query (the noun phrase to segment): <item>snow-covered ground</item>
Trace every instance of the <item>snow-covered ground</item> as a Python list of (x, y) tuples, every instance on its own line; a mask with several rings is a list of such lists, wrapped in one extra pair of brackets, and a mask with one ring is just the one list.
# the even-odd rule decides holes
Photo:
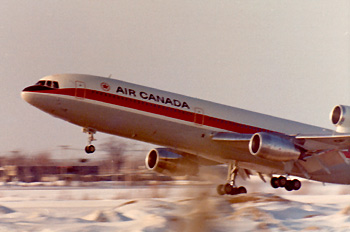
[(218, 196), (215, 192), (215, 186), (200, 185), (192, 183), (144, 186), (136, 186), (111, 183), (102, 183), (85, 186), (79, 186), (78, 182), (68, 187), (56, 183), (55, 186), (47, 186), (14, 184), (0, 187), (0, 231), (149, 231), (282, 231), (350, 231), (350, 187), (338, 185), (323, 185), (319, 183), (304, 182), (302, 191), (288, 193), (284, 189), (274, 190), (270, 186), (253, 179), (250, 183), (245, 181), (249, 194), (234, 196)]

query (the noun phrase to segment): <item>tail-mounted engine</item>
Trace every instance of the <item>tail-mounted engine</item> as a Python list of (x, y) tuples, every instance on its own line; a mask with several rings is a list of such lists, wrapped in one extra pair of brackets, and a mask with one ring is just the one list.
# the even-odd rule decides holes
[(294, 161), (299, 159), (301, 152), (289, 138), (282, 137), (277, 135), (271, 134), (265, 132), (261, 132), (253, 135), (249, 143), (249, 149), (251, 154), (262, 158), (274, 161)]
[(150, 151), (146, 157), (145, 161), (146, 167), (150, 170), (166, 175), (175, 176), (192, 175), (196, 175), (198, 171), (198, 164), (191, 160), (166, 148), (157, 148)]
[(340, 133), (350, 133), (350, 107), (348, 106), (340, 105), (336, 105), (331, 112), (330, 117), (331, 122), (336, 126), (336, 131)]

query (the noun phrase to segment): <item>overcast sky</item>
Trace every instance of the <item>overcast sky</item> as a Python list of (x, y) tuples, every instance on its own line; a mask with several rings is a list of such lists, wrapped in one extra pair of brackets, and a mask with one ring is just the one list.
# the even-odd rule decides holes
[[(88, 138), (80, 128), (46, 114), (24, 102), (20, 97), (21, 90), (46, 75), (58, 73), (81, 73), (108, 76), (118, 79), (217, 102), (315, 125), (330, 128), (329, 113), (335, 104), (350, 104), (349, 57), (349, 1), (259, 1), (204, 1), (121, 1), (27, 0), (0, 0), (0, 102), (1, 106), (0, 119), (1, 131), (0, 135), (1, 155), (10, 154), (14, 150), (21, 150), (30, 154), (39, 151), (56, 151), (61, 144), (83, 149)], [(109, 136), (97, 133), (97, 145)]]

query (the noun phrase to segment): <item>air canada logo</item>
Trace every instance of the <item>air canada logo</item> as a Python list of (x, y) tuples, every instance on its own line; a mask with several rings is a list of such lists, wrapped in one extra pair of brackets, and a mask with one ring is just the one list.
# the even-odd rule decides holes
[(105, 91), (109, 91), (110, 89), (110, 85), (108, 83), (104, 82), (102, 82), (100, 86), (101, 86), (101, 88)]

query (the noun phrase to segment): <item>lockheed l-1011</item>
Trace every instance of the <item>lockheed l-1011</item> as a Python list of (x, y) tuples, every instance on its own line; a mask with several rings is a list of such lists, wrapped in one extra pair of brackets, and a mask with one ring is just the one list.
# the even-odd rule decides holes
[(279, 118), (202, 100), (108, 78), (77, 74), (63, 74), (44, 77), (35, 84), (22, 90), (22, 98), (34, 106), (52, 115), (82, 127), (89, 136), (89, 141), (84, 150), (88, 153), (94, 152), (95, 148), (92, 144), (96, 131), (107, 133), (159, 145), (163, 147), (151, 150), (146, 157), (146, 168), (169, 175), (196, 175), (200, 165), (209, 165), (227, 164), (228, 168), (227, 182), (217, 186), (218, 194), (238, 194), (248, 192), (244, 186), (236, 186), (236, 178), (239, 174), (245, 178), (255, 172), (264, 180), (266, 175), (270, 177), (272, 187), (277, 188), (282, 187), (289, 191), (301, 189), (301, 182), (297, 179), (290, 179), (294, 176), (324, 182), (344, 184), (350, 184), (350, 162), (348, 150), (350, 146), (350, 107), (342, 105), (335, 106), (330, 115), (331, 121), (336, 127), (335, 131)]

